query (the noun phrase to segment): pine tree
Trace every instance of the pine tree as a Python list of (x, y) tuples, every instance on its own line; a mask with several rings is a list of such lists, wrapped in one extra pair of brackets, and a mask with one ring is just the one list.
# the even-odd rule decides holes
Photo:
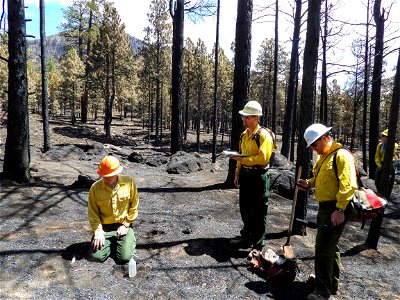
[(169, 46), (169, 42), (171, 35), (171, 26), (168, 22), (169, 17), (165, 0), (152, 0), (150, 7), (150, 13), (148, 14), (148, 18), (150, 25), (150, 33), (151, 43), (154, 45), (155, 71), (156, 99), (155, 120), (155, 146), (159, 146), (161, 138), (162, 110), (162, 86), (163, 78), (165, 78), (165, 73), (167, 62), (165, 59), (165, 54), (166, 50)]
[(75, 48), (81, 60), (85, 63), (85, 83), (81, 100), (81, 122), (86, 124), (89, 102), (89, 95), (91, 91), (91, 86), (89, 81), (91, 69), (90, 70), (89, 56), (92, 48), (92, 44), (97, 35), (100, 17), (100, 9), (104, 1), (88, 0), (75, 0), (64, 12), (65, 23), (61, 24), (61, 35), (67, 40), (67, 49)]
[(69, 107), (71, 115), (71, 121), (74, 126), (76, 122), (76, 107), (83, 89), (83, 82), (84, 66), (75, 49), (70, 49), (66, 55), (62, 60), (61, 64), (62, 86), (62, 94), (65, 102), (64, 106)]
[(105, 107), (104, 130), (107, 138), (111, 138), (111, 127), (113, 110), (113, 106), (117, 96), (117, 82), (123, 78), (129, 77), (129, 65), (124, 62), (131, 61), (133, 53), (127, 36), (125, 32), (125, 27), (121, 22), (120, 18), (115, 8), (109, 3), (105, 3), (102, 22), (99, 28), (99, 33), (96, 41), (93, 46), (93, 51), (90, 59), (93, 79), (92, 81), (95, 87), (100, 89), (104, 100)]
[(60, 112), (60, 105), (59, 98), (60, 98), (62, 94), (60, 90), (61, 88), (61, 83), (62, 79), (61, 74), (59, 68), (53, 60), (49, 60), (47, 63), (48, 85), (48, 93), (49, 109), (49, 113), (53, 115), (58, 115)]

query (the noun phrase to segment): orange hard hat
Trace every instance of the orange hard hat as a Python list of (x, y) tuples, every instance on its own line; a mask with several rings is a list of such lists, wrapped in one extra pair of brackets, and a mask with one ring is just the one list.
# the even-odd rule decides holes
[(123, 169), (122, 165), (121, 165), (116, 157), (109, 155), (103, 158), (100, 162), (96, 170), (97, 174), (98, 174), (103, 177), (110, 177), (119, 174)]

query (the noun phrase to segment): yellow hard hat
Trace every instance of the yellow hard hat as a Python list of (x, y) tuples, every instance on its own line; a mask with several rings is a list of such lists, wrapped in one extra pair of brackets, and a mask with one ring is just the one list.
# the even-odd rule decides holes
[(388, 129), (386, 129), (381, 133), (382, 135), (383, 136), (388, 136)]
[(122, 165), (119, 162), (117, 158), (111, 155), (108, 155), (103, 158), (100, 162), (96, 170), (97, 174), (98, 174), (103, 177), (110, 177), (119, 174), (123, 169)]

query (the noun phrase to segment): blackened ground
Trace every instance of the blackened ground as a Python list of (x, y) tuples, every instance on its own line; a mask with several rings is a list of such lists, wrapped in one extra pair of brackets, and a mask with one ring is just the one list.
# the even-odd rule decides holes
[[(0, 181), (0, 299), (303, 299), (313, 288), (307, 281), (309, 274), (313, 273), (315, 229), (308, 229), (308, 236), (292, 236), (291, 244), (296, 254), (300, 272), (292, 284), (283, 286), (264, 278), (260, 273), (250, 271), (246, 259), (247, 251), (238, 251), (229, 247), (229, 240), (238, 234), (241, 226), (238, 204), (238, 190), (223, 188), (227, 172), (227, 163), (221, 156), (215, 164), (207, 163), (202, 171), (184, 175), (168, 174), (163, 167), (151, 167), (145, 164), (131, 163), (123, 155), (119, 156), (125, 167), (125, 174), (133, 175), (139, 188), (140, 198), (140, 212), (134, 227), (137, 238), (137, 277), (128, 278), (125, 271), (111, 259), (102, 264), (89, 262), (84, 257), (89, 246), (90, 232), (87, 220), (87, 189), (72, 189), (72, 185), (79, 175), (88, 175), (95, 178), (95, 168), (101, 156), (109, 152), (111, 146), (101, 150), (81, 152), (72, 147), (60, 147), (59, 152), (46, 156), (41, 153), (41, 125), (36, 118), (31, 118), (32, 156), (31, 173), (36, 181), (28, 185), (20, 185), (4, 180)], [(378, 251), (361, 248), (369, 229), (360, 230), (360, 224), (349, 223), (340, 242), (342, 257), (342, 282), (337, 299), (400, 299), (400, 285), (397, 279), (400, 273), (399, 221), (400, 213), (398, 194), (399, 190), (396, 183), (392, 200), (388, 207)], [(291, 201), (274, 194), (270, 198), (268, 247), (279, 253), (281, 245), (285, 244)], [(104, 143), (100, 123), (82, 127), (73, 127), (64, 122), (52, 123), (53, 144), (83, 144)], [(138, 129), (117, 123), (115, 127), (113, 144), (149, 156), (161, 152), (145, 144), (145, 134)], [(1, 128), (0, 137), (2, 141), (0, 158), (1, 168), (4, 151), (5, 128)], [(310, 200), (309, 219), (315, 218), (316, 205)], [(202, 154), (205, 158), (210, 158), (211, 154)]]

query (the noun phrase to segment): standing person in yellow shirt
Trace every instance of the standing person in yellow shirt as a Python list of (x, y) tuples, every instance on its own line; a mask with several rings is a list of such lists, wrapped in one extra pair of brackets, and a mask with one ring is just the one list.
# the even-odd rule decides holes
[[(378, 182), (379, 183), (381, 175), (381, 170), (384, 160), (385, 154), (387, 150), (387, 146), (388, 128), (381, 133), (381, 137), (382, 141), (377, 145), (375, 156), (375, 162), (377, 166), (376, 172), (375, 175), (375, 185), (377, 189), (378, 192), (381, 193)], [(392, 163), (390, 176), (389, 180), (390, 186), (390, 195), (394, 184), (395, 175), (395, 171), (394, 164)], [(393, 160), (395, 159), (397, 150), (399, 145), (395, 142), (393, 156)]]
[[(307, 180), (300, 179), (297, 183), (299, 188), (305, 190), (309, 188), (315, 188), (315, 199), (319, 204), (317, 216), (318, 232), (317, 232), (315, 252), (315, 266), (316, 284), (315, 291), (305, 298), (310, 300), (329, 299), (331, 295), (336, 295), (339, 286), (340, 264), (340, 252), (337, 245), (345, 225), (345, 218), (344, 211), (351, 200), (357, 187), (357, 179), (354, 159), (350, 152), (342, 148), (341, 144), (334, 142), (330, 134), (331, 127), (327, 127), (321, 124), (313, 124), (306, 129), (304, 136), (307, 143), (307, 147), (311, 147), (319, 156), (313, 168), (313, 177)], [(336, 163), (337, 169), (337, 173), (335, 172), (334, 163)], [(332, 161), (336, 157), (336, 162)]]
[(242, 117), (243, 125), (246, 129), (241, 135), (239, 147), (239, 152), (244, 156), (235, 156), (231, 158), (237, 161), (234, 182), (235, 186), (239, 187), (239, 201), (240, 211), (243, 223), (243, 227), (240, 233), (241, 237), (231, 241), (231, 245), (245, 248), (252, 247), (255, 249), (261, 249), (265, 244), (265, 236), (267, 232), (268, 197), (270, 196), (270, 182), (267, 170), (271, 155), (275, 148), (272, 133), (259, 125), (259, 119), (262, 114), (262, 106), (256, 101), (249, 101), (241, 111), (239, 111)]
[(88, 259), (95, 261), (103, 262), (111, 255), (118, 265), (128, 263), (134, 252), (136, 247), (136, 239), (131, 225), (138, 216), (138, 205), (139, 201), (137, 188), (132, 176), (120, 175), (123, 168), (115, 156), (108, 155), (101, 160), (96, 171), (102, 178), (93, 184), (90, 189), (88, 203), (88, 217), (91, 228), (93, 232), (92, 243), (92, 251)]

